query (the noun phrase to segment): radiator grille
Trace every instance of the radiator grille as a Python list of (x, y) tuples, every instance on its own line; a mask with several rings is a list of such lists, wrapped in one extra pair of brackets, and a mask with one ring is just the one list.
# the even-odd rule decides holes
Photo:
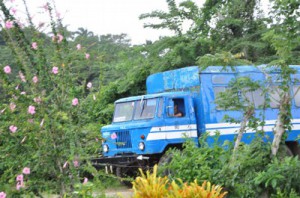
[(116, 141), (117, 147), (118, 149), (125, 148), (132, 148), (131, 136), (129, 131), (120, 131), (116, 132), (117, 137)]

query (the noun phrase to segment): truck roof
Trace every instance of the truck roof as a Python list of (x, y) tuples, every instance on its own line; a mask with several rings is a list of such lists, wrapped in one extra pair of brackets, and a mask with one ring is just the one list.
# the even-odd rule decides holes
[(261, 73), (261, 70), (258, 68), (254, 66), (250, 65), (243, 65), (239, 66), (235, 66), (227, 67), (226, 68), (222, 66), (210, 66), (203, 70), (201, 71), (199, 68), (199, 73), (246, 73), (250, 72), (253, 73), (257, 73), (255, 72)]
[(115, 102), (116, 103), (132, 101), (141, 100), (142, 98), (145, 99), (161, 97), (165, 97), (167, 96), (171, 97), (174, 96), (178, 97), (179, 96), (183, 96), (190, 95), (190, 93), (188, 92), (165, 92), (163, 93), (151, 94), (136, 96), (129, 97), (120, 99)]
[[(222, 66), (210, 66), (205, 69), (201, 71), (199, 69), (199, 73), (222, 73), (259, 73), (264, 72), (271, 73), (275, 73), (279, 72), (278, 67), (273, 66), (269, 66), (265, 64), (257, 66), (249, 65), (233, 66), (229, 67), (229, 66), (224, 69), (224, 67)], [(290, 65), (290, 69), (291, 68), (295, 69), (298, 74), (300, 71), (300, 65)]]
[[(147, 87), (147, 93), (152, 94), (171, 91), (178, 90), (187, 90), (187, 88), (195, 88), (200, 86), (200, 77), (198, 76), (205, 75), (234, 74), (239, 74), (244, 75), (242, 74), (267, 73), (278, 73), (279, 71), (277, 68), (266, 65), (255, 66), (253, 65), (243, 65), (239, 66), (233, 66), (229, 67), (217, 66), (210, 66), (201, 71), (199, 66), (191, 66), (173, 70), (162, 72), (156, 73), (148, 76), (146, 83)], [(298, 76), (300, 72), (300, 65), (290, 65), (290, 67), (296, 70)]]

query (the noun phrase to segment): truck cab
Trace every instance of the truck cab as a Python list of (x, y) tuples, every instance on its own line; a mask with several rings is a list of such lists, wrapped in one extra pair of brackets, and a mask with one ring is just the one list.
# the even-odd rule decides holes
[(101, 129), (103, 141), (103, 157), (111, 164), (121, 164), (125, 165), (132, 164), (138, 161), (145, 161), (157, 163), (163, 153), (170, 147), (181, 147), (187, 137), (192, 138), (197, 144), (198, 136), (195, 114), (192, 97), (189, 92), (170, 92), (166, 93), (154, 94), (124, 98), (116, 101), (112, 124), (105, 126)]

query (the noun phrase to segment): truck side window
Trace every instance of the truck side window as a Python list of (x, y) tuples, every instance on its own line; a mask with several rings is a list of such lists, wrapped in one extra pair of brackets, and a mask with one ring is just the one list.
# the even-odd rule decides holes
[(185, 115), (185, 110), (184, 99), (173, 99), (174, 103), (174, 117), (184, 117)]
[[(226, 87), (224, 86), (219, 86), (212, 88), (214, 89), (214, 93), (215, 101), (218, 97), (219, 93), (224, 92), (226, 91)], [(217, 104), (216, 109), (218, 110), (222, 110), (224, 109), (220, 108)]]
[(297, 85), (293, 87), (293, 91), (295, 96), (294, 97), (295, 101), (295, 105), (298, 107), (300, 107), (300, 86), (298, 85)]
[(260, 89), (253, 91), (249, 92), (251, 91), (245, 93), (245, 96), (250, 103), (253, 104), (254, 104), (255, 108), (258, 108), (263, 105), (265, 101), (262, 90)]
[(277, 108), (279, 107), (279, 103), (280, 95), (282, 92), (283, 91), (276, 86), (272, 86), (274, 87), (271, 87), (271, 92), (269, 92), (270, 102), (271, 109), (272, 108)]
[(162, 114), (164, 102), (163, 98), (160, 98), (159, 101), (158, 113), (157, 116), (160, 117), (162, 116)]

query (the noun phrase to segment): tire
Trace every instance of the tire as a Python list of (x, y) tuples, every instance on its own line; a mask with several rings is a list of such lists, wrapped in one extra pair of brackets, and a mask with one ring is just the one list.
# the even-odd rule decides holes
[(171, 169), (167, 167), (169, 165), (173, 158), (173, 154), (167, 152), (167, 153), (164, 154), (160, 159), (158, 163), (158, 169), (161, 176), (168, 176), (168, 177), (172, 175), (172, 173)]

